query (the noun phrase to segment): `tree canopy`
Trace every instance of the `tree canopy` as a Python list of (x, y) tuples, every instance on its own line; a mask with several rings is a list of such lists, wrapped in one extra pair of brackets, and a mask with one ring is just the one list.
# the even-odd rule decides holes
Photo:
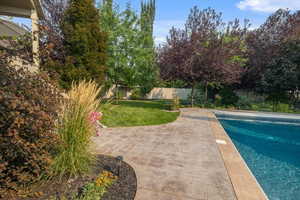
[(176, 80), (177, 79), (186, 81), (194, 88), (197, 83), (203, 83), (207, 89), (208, 84), (230, 84), (238, 82), (244, 65), (247, 60), (244, 38), (248, 28), (248, 24), (247, 20), (243, 28), (240, 26), (240, 22), (237, 20), (225, 24), (222, 19), (222, 13), (218, 13), (213, 9), (210, 8), (201, 10), (195, 6), (191, 11), (185, 26), (185, 29), (172, 29), (167, 39), (167, 43), (161, 47), (159, 54), (159, 64), (161, 72), (161, 77), (164, 79)]
[(111, 0), (105, 0), (100, 6), (100, 21), (101, 27), (109, 34), (108, 45), (108, 50), (109, 56), (107, 64), (108, 66), (108, 76), (110, 81), (117, 86), (122, 85), (120, 86), (131, 88), (136, 87), (140, 87), (144, 94), (145, 94), (151, 90), (156, 79), (155, 57), (153, 35), (153, 27), (155, 11), (155, 1), (149, 1), (151, 2), (141, 4), (141, 14), (139, 15), (134, 12), (128, 3), (126, 10), (120, 12), (117, 5)]

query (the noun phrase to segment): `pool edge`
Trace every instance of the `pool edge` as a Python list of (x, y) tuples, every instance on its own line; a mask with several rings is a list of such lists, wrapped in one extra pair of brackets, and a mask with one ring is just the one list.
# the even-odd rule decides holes
[(211, 128), (216, 140), (225, 141), (226, 144), (221, 143), (217, 143), (218, 148), (220, 152), (229, 177), (233, 187), (235, 193), (238, 200), (268, 200), (267, 196), (253, 174), (240, 154), (231, 139), (228, 135), (219, 121), (213, 112), (209, 112), (208, 116), (210, 119), (210, 124)]

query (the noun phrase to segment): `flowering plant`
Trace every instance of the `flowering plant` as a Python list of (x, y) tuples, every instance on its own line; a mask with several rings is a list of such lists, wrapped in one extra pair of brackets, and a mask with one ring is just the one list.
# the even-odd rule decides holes
[(96, 132), (96, 136), (100, 136), (100, 130), (101, 126), (100, 126), (99, 122), (102, 118), (103, 114), (100, 112), (91, 112), (88, 118), (91, 123), (95, 126)]
[(89, 116), (89, 120), (93, 123), (95, 123), (100, 120), (102, 119), (103, 114), (100, 112), (91, 112)]

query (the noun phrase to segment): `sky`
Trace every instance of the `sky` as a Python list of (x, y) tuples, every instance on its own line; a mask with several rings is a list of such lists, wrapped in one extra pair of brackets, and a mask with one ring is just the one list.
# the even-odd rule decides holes
[[(266, 19), (270, 14), (280, 8), (287, 8), (291, 10), (300, 10), (300, 0), (156, 0), (157, 8), (156, 15), (156, 19), (154, 29), (154, 35), (156, 43), (157, 44), (163, 43), (165, 41), (169, 31), (173, 26), (179, 28), (183, 27), (191, 8), (194, 6), (198, 6), (199, 8), (204, 9), (209, 7), (213, 8), (217, 11), (223, 13), (223, 17), (224, 21), (230, 21), (236, 18), (241, 19), (239, 20), (249, 19), (252, 25), (252, 28), (256, 28), (260, 26)], [(119, 5), (121, 9), (125, 7), (128, 2), (131, 4), (134, 10), (139, 11), (140, 7), (141, 0), (114, 0)], [(19, 23), (29, 23), (28, 20), (20, 19), (19, 18), (14, 20)]]

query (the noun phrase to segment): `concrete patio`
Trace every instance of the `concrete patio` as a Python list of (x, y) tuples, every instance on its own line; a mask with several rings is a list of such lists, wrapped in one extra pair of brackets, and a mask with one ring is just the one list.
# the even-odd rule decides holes
[(138, 182), (138, 188), (136, 200), (235, 200), (236, 197), (221, 156), (217, 146), (215, 138), (211, 128), (209, 115), (208, 111), (197, 109), (183, 109), (180, 116), (177, 121), (169, 124), (158, 126), (123, 128), (113, 128), (105, 129), (102, 136), (94, 139), (97, 153), (106, 154), (114, 156), (122, 155), (125, 161), (131, 165), (136, 171)]

